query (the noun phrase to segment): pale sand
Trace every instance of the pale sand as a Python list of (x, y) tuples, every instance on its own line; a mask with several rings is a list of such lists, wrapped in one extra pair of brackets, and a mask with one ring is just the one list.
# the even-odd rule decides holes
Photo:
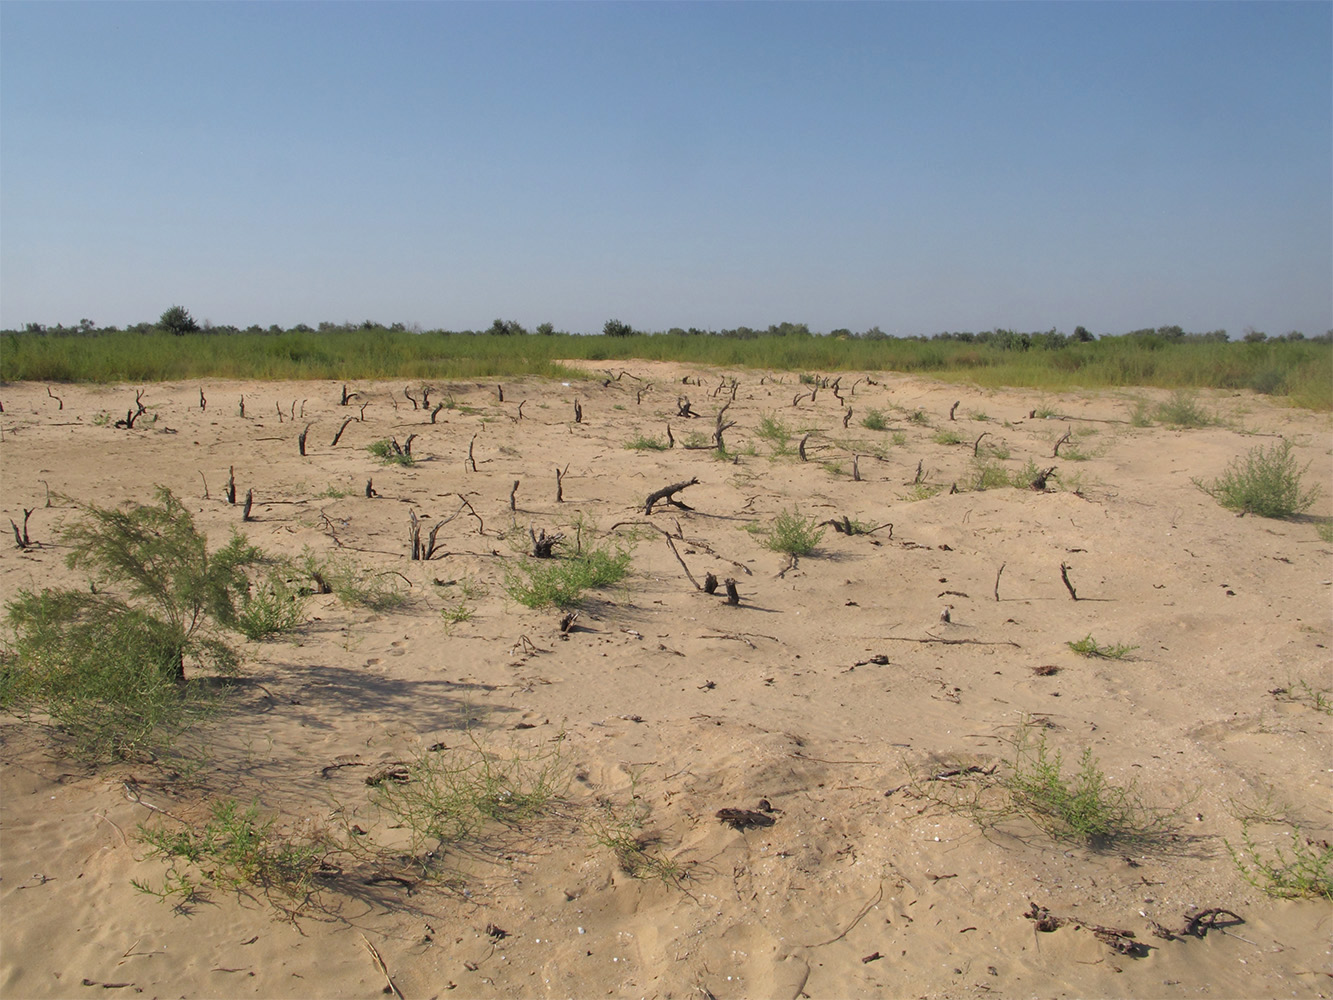
[[(81, 580), (64, 566), (55, 531), (68, 508), (44, 506), (47, 491), (105, 504), (147, 499), (154, 483), (173, 489), (218, 544), (242, 519), (221, 497), (229, 465), (256, 500), (248, 537), (273, 553), (335, 552), (321, 512), (353, 557), (411, 580), (409, 604), (381, 615), (316, 596), (295, 639), (241, 644), (250, 679), (235, 708), (206, 726), (214, 751), (204, 791), (146, 768), (86, 769), (51, 755), (29, 727), (3, 720), (0, 990), (4, 997), (372, 997), (385, 983), (360, 935), (374, 943), (404, 996), (593, 997), (1324, 996), (1333, 991), (1328, 903), (1273, 900), (1242, 880), (1223, 844), (1240, 842), (1239, 804), (1270, 797), (1316, 837), (1332, 836), (1333, 718), (1269, 692), (1300, 680), (1329, 689), (1332, 552), (1310, 521), (1235, 517), (1193, 486), (1253, 446), (1288, 437), (1313, 481), (1330, 484), (1331, 420), (1248, 394), (1204, 393), (1200, 400), (1229, 424), (1193, 430), (1130, 426), (1131, 394), (983, 390), (882, 373), (841, 390), (855, 411), (849, 430), (829, 388), (793, 407), (797, 378), (633, 362), (611, 383), (512, 382), (437, 386), (471, 411), (415, 412), (398, 382), (350, 385), (361, 396), (344, 410), (337, 383), (177, 383), (146, 386), (147, 414), (132, 431), (94, 423), (99, 412), (122, 417), (138, 387), (56, 386), (63, 410), (41, 384), (0, 385), (4, 518), (31, 507), (32, 550), (0, 547), (3, 592)], [(344, 753), (370, 764), (407, 758), (433, 744), (466, 745), (467, 722), (493, 750), (556, 751), (577, 775), (553, 815), (452, 862), (467, 882), (451, 887), (356, 886), (351, 897), (325, 891), (293, 921), (259, 900), (216, 891), (185, 915), (131, 888), (131, 878), (160, 885), (165, 869), (135, 841), (136, 825), (158, 817), (127, 798), (123, 780), (137, 777), (142, 800), (193, 819), (209, 793), (261, 800), (293, 830), (351, 820), (392, 838), (368, 802), (364, 767), (320, 772)], [(998, 762), (1024, 716), (1050, 720), (1049, 738), (1071, 764), (1090, 745), (1113, 782), (1135, 781), (1150, 804), (1179, 810), (1174, 839), (1097, 854), (1013, 824), (989, 832), (904, 787), (949, 765)], [(596, 597), (564, 640), (554, 611), (528, 611), (505, 598), (502, 575), (530, 525), (568, 533), (579, 516), (605, 533), (617, 521), (648, 520), (671, 533), (692, 574), (737, 578), (742, 606), (696, 592), (659, 532), (645, 530), (626, 583)], [(680, 887), (628, 877), (591, 832), (605, 802), (626, 814), (636, 793), (657, 849), (689, 874)], [(894, 524), (869, 537), (826, 533), (817, 553), (790, 570), (749, 531), (796, 504), (804, 515)], [(1016, 468), (1029, 458), (1081, 479), (1081, 493), (969, 489), (973, 439), (986, 430)], [(708, 450), (626, 451), (631, 437), (711, 433), (723, 375), (740, 378), (726, 439), (740, 460), (720, 463)], [(1023, 915), (1030, 901), (1084, 921), (1133, 931), (1151, 954), (1126, 958), (1073, 924), (1042, 934)], [(441, 556), (427, 564), (406, 559), (409, 510), (434, 523), (458, 511), (460, 491), (475, 507), (440, 530)], [(1232, 909), (1245, 923), (1195, 940), (1153, 937), (1150, 920), (1178, 929), (1191, 907)], [(810, 435), (810, 462), (772, 457), (755, 430), (769, 414)], [(489, 587), (470, 620), (447, 628), (441, 613), (459, 594), (431, 582), (473, 578)], [(373, 439), (415, 433), (416, 468), (386, 468), (364, 450)], [(753, 808), (764, 797), (777, 810), (773, 827), (736, 831), (714, 818), (720, 807)], [(1081, 659), (1065, 643), (1087, 636), (1139, 647), (1126, 661)], [(650, 491), (696, 475), (678, 507), (641, 512)], [(906, 501), (919, 460), (929, 481), (964, 491)], [(1074, 439), (1089, 460), (1048, 459), (1064, 430), (1097, 432)], [(887, 433), (858, 426), (871, 407), (886, 411)], [(332, 449), (333, 432), (367, 400), (371, 404)], [(309, 457), (298, 457), (295, 435), (310, 422)], [(934, 444), (938, 429), (957, 430), (963, 444)], [(683, 393), (703, 418), (675, 417)], [(1063, 562), (1082, 601), (1071, 600), (1059, 576)], [(1038, 405), (1075, 419), (1030, 419)], [(927, 427), (890, 406), (924, 409)], [(557, 505), (555, 468), (569, 466)], [(1253, 827), (1264, 844), (1284, 828)], [(1310, 514), (1333, 514), (1327, 492)], [(916, 643), (933, 635), (976, 644)], [(476, 473), (463, 465), (474, 434)], [(856, 483), (846, 442), (861, 455)]]

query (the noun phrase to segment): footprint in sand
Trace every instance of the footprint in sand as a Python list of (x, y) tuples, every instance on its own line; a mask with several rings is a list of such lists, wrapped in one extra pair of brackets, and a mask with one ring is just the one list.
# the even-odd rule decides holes
[(368, 658), (364, 665), (368, 667), (377, 665), (382, 661), (378, 658)]

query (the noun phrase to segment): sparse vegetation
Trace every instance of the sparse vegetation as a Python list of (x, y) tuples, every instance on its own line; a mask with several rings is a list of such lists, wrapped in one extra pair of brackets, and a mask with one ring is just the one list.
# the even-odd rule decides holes
[(1243, 878), (1252, 885), (1269, 895), (1287, 898), (1307, 897), (1333, 899), (1333, 844), (1306, 836), (1299, 827), (1289, 827), (1282, 836), (1290, 839), (1290, 849), (1285, 849), (1277, 844), (1262, 849), (1256, 842), (1252, 830), (1254, 822), (1242, 819), (1241, 845), (1237, 848), (1228, 841), (1224, 842), (1233, 862)]
[(1197, 428), (1211, 425), (1217, 422), (1215, 418), (1206, 412), (1199, 404), (1195, 394), (1186, 390), (1178, 390), (1166, 401), (1159, 404), (1153, 411), (1154, 417), (1162, 423), (1179, 428)]
[(289, 583), (284, 572), (272, 572), (265, 580), (252, 586), (240, 599), (236, 619), (236, 629), (251, 640), (261, 640), (295, 630), (303, 623), (306, 594)]
[(387, 439), (380, 439), (367, 446), (367, 450), (374, 456), (387, 464), (393, 464), (403, 466), (411, 466), (415, 464), (415, 458), (400, 446), (396, 446), (394, 441)]
[(962, 443), (962, 437), (957, 431), (946, 429), (941, 429), (934, 434), (932, 439), (935, 443), (948, 446)]
[(797, 510), (782, 510), (767, 531), (766, 547), (774, 551), (797, 557), (811, 554), (815, 550), (826, 531), (818, 525), (815, 517), (803, 518)]
[(862, 426), (868, 429), (876, 431), (884, 431), (888, 429), (888, 422), (883, 412), (878, 409), (869, 409), (861, 421)]
[(1099, 644), (1090, 634), (1079, 640), (1067, 642), (1066, 645), (1074, 652), (1084, 657), (1121, 660), (1140, 647), (1117, 644)]
[(552, 606), (566, 608), (578, 605), (587, 590), (609, 587), (623, 579), (629, 572), (632, 554), (630, 548), (589, 548), (576, 555), (558, 559), (535, 559), (524, 557), (515, 568), (505, 567), (505, 589), (511, 599), (526, 607), (537, 608)]
[(664, 451), (669, 449), (669, 443), (663, 439), (655, 438), (641, 434), (627, 442), (625, 446), (627, 450), (639, 450)]
[(1050, 749), (1044, 732), (1034, 740), (1031, 725), (1024, 725), (1014, 745), (1014, 760), (999, 783), (1008, 795), (1012, 809), (1056, 839), (1073, 839), (1096, 849), (1148, 838), (1163, 832), (1169, 817), (1144, 805), (1134, 783), (1127, 786), (1114, 786), (1100, 766), (1090, 746), (1082, 750), (1077, 771), (1066, 776), (1061, 751)]
[(1301, 482), (1310, 464), (1301, 467), (1292, 453), (1290, 442), (1284, 441), (1267, 447), (1259, 446), (1229, 464), (1221, 477), (1209, 483), (1194, 478), (1193, 483), (1227, 509), (1272, 518), (1288, 518), (1309, 509), (1323, 492), (1317, 484), (1306, 489)]

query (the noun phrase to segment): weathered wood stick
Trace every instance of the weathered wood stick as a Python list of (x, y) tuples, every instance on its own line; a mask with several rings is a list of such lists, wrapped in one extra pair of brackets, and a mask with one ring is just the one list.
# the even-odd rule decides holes
[(330, 447), (335, 447), (343, 434), (347, 427), (355, 418), (350, 417), (345, 419), (339, 430), (335, 435), (331, 443)]
[(1060, 571), (1062, 580), (1071, 597), (1074, 601), (1078, 601), (1079, 599), (1074, 587), (1069, 578), (1068, 572), (1070, 568), (1068, 565), (1062, 562), (1060, 566)]
[(669, 485), (651, 493), (645, 500), (645, 515), (650, 515), (653, 507), (657, 502), (665, 500), (669, 503), (687, 510), (693, 509), (674, 499), (674, 494), (698, 483), (698, 479), (695, 477), (688, 481), (684, 481)]

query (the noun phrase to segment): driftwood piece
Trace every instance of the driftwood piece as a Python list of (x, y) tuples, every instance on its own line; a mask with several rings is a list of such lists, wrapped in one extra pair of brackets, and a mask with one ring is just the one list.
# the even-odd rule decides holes
[(340, 428), (332, 440), (330, 447), (335, 447), (349, 424), (355, 419), (350, 417), (345, 419)]
[[(668, 534), (665, 539), (673, 554), (681, 565), (686, 575), (692, 584), (698, 589), (702, 589), (697, 581), (693, 576), (683, 558), (677, 549), (672, 538)], [(713, 576), (714, 589), (716, 585), (716, 578)]]
[(312, 425), (307, 424), (304, 430), (298, 435), (298, 445), (299, 453), (302, 457), (306, 457), (306, 442), (308, 433)]
[(961, 401), (957, 401), (950, 406), (949, 415), (949, 420), (954, 422), (956, 411)]
[(243, 508), (242, 517), (244, 522), (252, 521), (251, 514), (253, 503), (253, 490), (248, 488)]
[(414, 411), (420, 408), (418, 401), (410, 392), (410, 387), (405, 387), (403, 391), (404, 396), (412, 403)]
[(889, 521), (872, 528), (867, 528), (851, 520), (848, 516), (844, 515), (840, 518), (830, 519), (820, 523), (819, 527), (831, 526), (838, 533), (850, 536), (862, 534), (869, 535), (886, 527), (890, 530), (888, 537), (892, 539), (894, 524)]
[(576, 398), (574, 401), (574, 419), (576, 424), (582, 424), (583, 413), (580, 401)]
[(354, 392), (349, 393), (346, 384), (343, 384), (342, 387), (340, 401), (339, 405), (343, 406), (347, 406), (351, 399), (355, 398), (358, 394)]
[(705, 593), (711, 595), (716, 592), (719, 582), (717, 576), (711, 572), (706, 573), (704, 584), (702, 588)]
[(558, 532), (552, 535), (547, 535), (544, 528), (537, 532), (530, 524), (529, 532), (532, 543), (532, 556), (536, 558), (547, 559), (555, 557), (553, 551), (554, 546), (562, 542), (565, 536)]
[(234, 474), (234, 466), (229, 467), (229, 476), (225, 494), (228, 503), (233, 505), (236, 503), (237, 489)]
[(729, 605), (736, 606), (740, 604), (740, 596), (738, 592), (736, 580), (733, 578), (727, 578), (724, 582), (724, 586), (727, 596), (727, 602)]
[(29, 549), (33, 544), (30, 539), (28, 531), (28, 520), (35, 509), (29, 509), (23, 508), (23, 523), (21, 528), (10, 518), (11, 526), (13, 530), (17, 547), (23, 550)]
[(716, 450), (720, 453), (725, 452), (725, 447), (723, 435), (725, 431), (735, 425), (735, 421), (724, 421), (724, 415), (731, 404), (729, 400), (721, 409), (717, 414), (714, 435), (714, 439)]
[(1045, 492), (1047, 488), (1048, 479), (1054, 474), (1056, 467), (1053, 466), (1043, 470), (1040, 470), (1035, 478), (1031, 481), (1029, 485), (1032, 490), (1040, 492)]
[(504, 392), (502, 384), (497, 384), (497, 396), (498, 402), (504, 403)]
[(238, 401), (239, 413), (240, 418), (245, 419), (245, 410), (244, 395), (241, 394)]
[(1062, 581), (1067, 590), (1074, 601), (1078, 601), (1079, 599), (1074, 587), (1071, 582), (1068, 574), (1070, 567), (1066, 564), (1062, 562), (1060, 566), (1060, 572)]
[(520, 480), (514, 480), (509, 497), (509, 509), (512, 511), (516, 511), (516, 494), (520, 485)]
[(982, 439), (991, 433), (988, 431), (983, 431), (974, 442), (973, 451), (974, 457), (977, 457), (979, 453), (979, 446)]
[(364, 413), (366, 408), (369, 404), (368, 401), (360, 405), (358, 418), (359, 422), (364, 422)]
[(857, 482), (863, 481), (859, 471), (859, 455), (853, 453), (853, 480)]
[(997, 572), (994, 585), (994, 597), (997, 604), (1000, 600), (999, 593), (999, 587), (1000, 577), (1004, 570), (1007, 563), (1003, 562), (1002, 563)]
[(49, 398), (56, 400), (58, 404), (58, 410), (63, 410), (63, 399), (53, 393), (49, 385), (46, 389)]
[(684, 418), (694, 418), (701, 415), (693, 410), (688, 396), (679, 396), (677, 402), (678, 409), (677, 416)]
[(808, 461), (806, 451), (806, 444), (810, 435), (807, 432), (802, 438), (798, 446), (798, 450), (799, 456), (802, 462)]
[(769, 827), (774, 825), (775, 821), (774, 817), (762, 812), (755, 810), (736, 808), (724, 808), (717, 811), (716, 818), (738, 830), (744, 830), (751, 827)]
[(477, 467), (474, 455), (474, 448), (476, 436), (475, 433), (469, 443), (467, 457), (465, 464), (465, 469), (469, 469), (473, 472), (477, 472)]
[(843, 415), (842, 424), (843, 428), (847, 430), (851, 418), (853, 414), (853, 408), (847, 407)]
[(691, 480), (678, 482), (662, 488), (650, 494), (645, 501), (645, 515), (651, 515), (653, 507), (656, 503), (663, 500), (681, 509), (690, 510), (694, 509), (674, 499), (674, 494), (698, 483), (698, 479), (694, 476)]
[(558, 465), (555, 469), (556, 477), (556, 503), (563, 503), (563, 479), (568, 469), (568, 463), (562, 470)]
[(365, 498), (374, 498), (379, 495), (373, 486), (373, 479), (368, 479), (365, 486)]
[(1059, 438), (1055, 443), (1053, 448), (1052, 457), (1058, 457), (1059, 447), (1070, 440), (1072, 435), (1072, 431), (1067, 430), (1064, 435)]
[(206, 411), (207, 401), (203, 390), (200, 387), (199, 392), (199, 406), (201, 411)]
[(445, 406), (445, 402), (438, 402), (432, 409), (430, 413), (430, 423), (435, 425), (438, 414)]

